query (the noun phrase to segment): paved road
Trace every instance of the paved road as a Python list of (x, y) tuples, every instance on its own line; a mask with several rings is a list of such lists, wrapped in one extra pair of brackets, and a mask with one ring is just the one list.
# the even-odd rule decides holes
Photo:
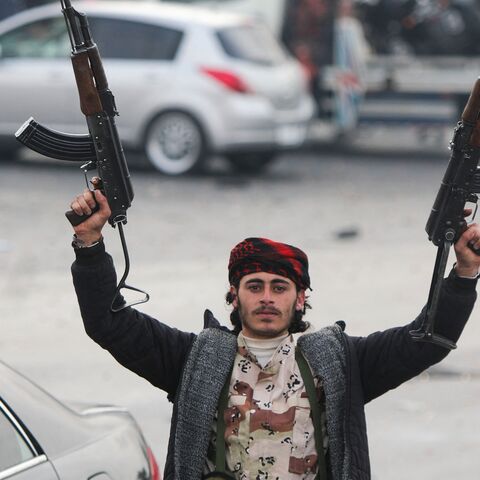
[[(132, 261), (130, 284), (149, 290), (152, 299), (142, 310), (182, 329), (198, 332), (201, 328), (203, 309), (207, 307), (227, 323), (228, 309), (223, 302), (227, 287), (226, 264), (231, 246), (247, 236), (265, 236), (302, 246), (310, 256), (313, 291), (310, 298), (313, 308), (306, 317), (318, 327), (343, 318), (350, 334), (365, 334), (409, 321), (418, 313), (427, 296), (435, 250), (424, 234), (424, 225), (449, 155), (437, 150), (404, 151), (400, 154), (370, 149), (358, 156), (322, 148), (282, 157), (267, 174), (256, 178), (232, 176), (219, 159), (208, 175), (170, 179), (140, 169), (132, 172), (136, 195), (126, 230)], [(62, 215), (74, 193), (83, 188), (81, 173), (71, 166), (25, 162), (0, 164), (0, 263), (1, 269), (0, 288), (1, 356), (60, 398), (127, 405), (137, 417), (160, 462), (164, 462), (170, 409), (164, 394), (116, 364), (109, 354), (91, 342), (83, 332), (69, 274), (69, 266), (73, 257), (69, 244), (72, 233)], [(381, 480), (438, 479), (472, 480), (480, 470), (480, 414), (477, 400), (480, 396), (480, 366), (478, 360), (480, 320), (477, 307), (456, 351), (437, 368), (367, 406), (373, 476)], [(121, 270), (122, 259), (116, 232), (110, 229), (105, 233), (108, 246)]]

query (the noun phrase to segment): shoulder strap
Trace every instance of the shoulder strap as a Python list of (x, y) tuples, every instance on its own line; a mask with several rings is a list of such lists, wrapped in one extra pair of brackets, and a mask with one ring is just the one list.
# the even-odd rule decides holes
[(228, 406), (228, 395), (230, 383), (230, 374), (222, 389), (219, 400), (218, 407), (216, 441), (216, 455), (215, 460), (216, 468), (216, 472), (226, 472), (225, 436), (226, 427), (224, 414)]
[(316, 397), (316, 391), (312, 374), (309, 366), (299, 348), (296, 348), (295, 356), (307, 393), (310, 405), (314, 429), (314, 435), (318, 460), (318, 469), (317, 471), (316, 480), (328, 480), (325, 455), (323, 445), (323, 441), (321, 417), (321, 409)]

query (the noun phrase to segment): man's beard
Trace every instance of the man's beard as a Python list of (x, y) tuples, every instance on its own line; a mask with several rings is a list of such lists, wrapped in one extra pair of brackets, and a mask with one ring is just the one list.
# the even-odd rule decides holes
[[(283, 332), (284, 328), (279, 329), (278, 332), (272, 331), (264, 331), (253, 328), (253, 326), (248, 324), (247, 315), (245, 315), (242, 304), (239, 298), (237, 296), (237, 311), (240, 322), (242, 330), (246, 320), (247, 322), (247, 326), (258, 334), (267, 338), (275, 336)], [(263, 311), (271, 311), (281, 315), (281, 311), (274, 307), (259, 307), (251, 312), (254, 314), (257, 314)], [(295, 309), (296, 304), (295, 301), (292, 305), (290, 313), (288, 325), (288, 329), (290, 328), (295, 318), (296, 308)]]

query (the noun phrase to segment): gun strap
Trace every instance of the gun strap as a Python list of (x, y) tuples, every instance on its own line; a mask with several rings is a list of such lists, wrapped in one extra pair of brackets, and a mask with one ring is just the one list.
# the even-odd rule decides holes
[(229, 375), (222, 389), (220, 396), (218, 407), (216, 442), (216, 458), (215, 462), (216, 466), (216, 472), (226, 473), (226, 456), (225, 433), (226, 428), (225, 419), (225, 412), (228, 406), (228, 395), (231, 377), (231, 375)]
[[(310, 405), (312, 418), (314, 429), (314, 435), (317, 454), (317, 474), (314, 480), (328, 480), (326, 461), (323, 443), (323, 435), (321, 417), (321, 407), (316, 394), (316, 390), (312, 373), (308, 364), (300, 350), (296, 347), (295, 358), (305, 385)], [(226, 472), (226, 457), (225, 434), (226, 427), (225, 422), (225, 412), (228, 406), (228, 395), (231, 378), (229, 375), (222, 389), (219, 399), (217, 421), (215, 466), (215, 473), (221, 478), (232, 478)]]
[[(295, 356), (308, 396), (311, 410), (311, 414), (314, 427), (314, 435), (317, 454), (317, 471), (316, 480), (327, 480), (327, 471), (325, 455), (323, 444), (323, 437), (321, 417), (321, 408), (317, 398), (313, 376), (309, 366), (299, 348), (296, 347)], [(322, 398), (325, 398), (324, 394)]]

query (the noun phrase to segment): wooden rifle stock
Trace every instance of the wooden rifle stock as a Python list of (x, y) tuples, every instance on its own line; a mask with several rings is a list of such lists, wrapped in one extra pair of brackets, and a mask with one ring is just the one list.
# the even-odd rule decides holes
[(76, 53), (71, 56), (72, 63), (79, 94), (81, 111), (86, 116), (91, 116), (100, 112), (103, 110), (100, 98), (96, 86), (94, 82), (90, 65), (88, 53), (86, 52)]

